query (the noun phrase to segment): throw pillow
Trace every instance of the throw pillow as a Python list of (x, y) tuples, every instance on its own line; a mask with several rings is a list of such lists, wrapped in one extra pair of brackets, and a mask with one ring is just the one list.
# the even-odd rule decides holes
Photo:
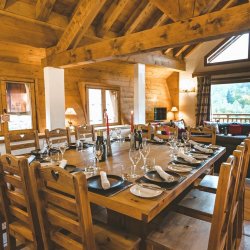
[(210, 129), (214, 127), (216, 128), (216, 134), (219, 134), (220, 133), (218, 123), (217, 122), (205, 121), (204, 122), (204, 127), (206, 127)]
[(242, 125), (238, 124), (230, 124), (229, 126), (229, 130), (228, 132), (233, 135), (241, 135), (242, 133)]
[(177, 129), (184, 130), (185, 130), (185, 126), (183, 118), (182, 120), (174, 121), (173, 121), (175, 126), (179, 128)]

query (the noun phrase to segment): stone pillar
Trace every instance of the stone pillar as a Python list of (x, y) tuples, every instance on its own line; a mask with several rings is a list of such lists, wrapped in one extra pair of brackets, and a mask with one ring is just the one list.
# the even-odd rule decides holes
[(134, 67), (134, 74), (135, 72), (134, 81), (134, 123), (137, 124), (145, 124), (145, 99), (145, 86), (146, 88), (145, 81), (145, 65), (143, 64), (136, 64)]
[(50, 130), (58, 128), (65, 128), (65, 99), (64, 76), (64, 69), (53, 68), (51, 67), (48, 67), (44, 68), (44, 76), (45, 96), (46, 118), (46, 128)]

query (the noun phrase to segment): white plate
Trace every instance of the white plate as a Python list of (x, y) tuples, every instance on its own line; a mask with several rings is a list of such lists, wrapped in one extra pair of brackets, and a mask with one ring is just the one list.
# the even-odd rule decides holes
[(189, 166), (181, 164), (176, 165), (170, 164), (172, 165), (167, 166), (169, 170), (176, 172), (182, 173), (186, 173), (192, 171), (192, 168)]
[[(139, 185), (136, 184), (134, 185), (130, 188), (130, 192), (136, 196), (143, 198), (151, 198), (159, 196), (161, 193), (162, 195), (163, 190), (155, 190), (139, 186)], [(146, 184), (146, 185), (158, 188), (160, 188), (159, 186), (152, 184)]]
[(193, 153), (190, 155), (196, 159), (206, 159), (210, 156), (206, 155), (197, 153)]
[(216, 145), (209, 145), (207, 148), (215, 150), (220, 148), (222, 146)]

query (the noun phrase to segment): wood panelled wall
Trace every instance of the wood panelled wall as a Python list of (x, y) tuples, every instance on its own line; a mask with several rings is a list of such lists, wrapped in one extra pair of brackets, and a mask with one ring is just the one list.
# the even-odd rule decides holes
[[(134, 73), (134, 65), (117, 62), (102, 62), (104, 63), (93, 64), (83, 67), (75, 69), (65, 69), (65, 79), (66, 107), (73, 107), (76, 111), (78, 115), (74, 118), (72, 117), (74, 124), (82, 124), (84, 121), (83, 109), (78, 87), (78, 82), (87, 82), (100, 83), (120, 86), (121, 94), (121, 119), (124, 124), (129, 123), (130, 110), (133, 110), (133, 95)], [(34, 79), (36, 82), (36, 95), (37, 115), (39, 131), (43, 132), (45, 128), (45, 101), (44, 90), (43, 71), (40, 65), (40, 58), (44, 57), (45, 52), (41, 49), (37, 49), (27, 46), (12, 44), (0, 43), (0, 79), (17, 80)], [(167, 83), (167, 79), (172, 72), (167, 69), (160, 67), (146, 66), (146, 120), (153, 120), (153, 107), (164, 107), (171, 108), (172, 102)]]

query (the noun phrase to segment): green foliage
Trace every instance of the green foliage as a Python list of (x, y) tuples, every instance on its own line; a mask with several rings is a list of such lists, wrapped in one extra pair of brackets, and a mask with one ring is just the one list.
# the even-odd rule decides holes
[(245, 83), (223, 84), (212, 85), (211, 90), (211, 99), (212, 113), (231, 114), (235, 113), (236, 114), (250, 114), (250, 82), (245, 82)]

